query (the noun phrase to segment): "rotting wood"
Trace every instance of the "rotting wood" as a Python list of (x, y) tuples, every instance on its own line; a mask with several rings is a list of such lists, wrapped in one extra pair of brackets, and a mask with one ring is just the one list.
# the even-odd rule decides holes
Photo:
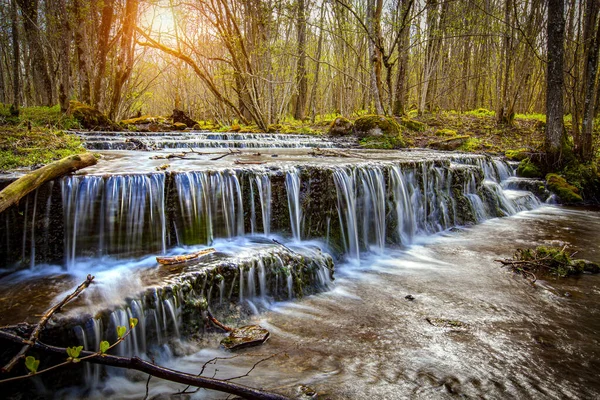
[(158, 263), (165, 265), (170, 265), (182, 263), (195, 260), (203, 256), (216, 252), (215, 248), (208, 248), (192, 253), (183, 255), (175, 256), (157, 256), (156, 259)]
[(21, 200), (25, 196), (36, 189), (43, 184), (54, 179), (58, 178), (83, 168), (97, 164), (97, 158), (89, 152), (85, 154), (68, 156), (60, 160), (53, 162), (30, 173), (14, 181), (0, 192), (0, 213)]
[(210, 159), (211, 161), (215, 161), (223, 158), (230, 155), (235, 154), (240, 155), (243, 153), (239, 150), (233, 150), (229, 149), (229, 152), (216, 157)]

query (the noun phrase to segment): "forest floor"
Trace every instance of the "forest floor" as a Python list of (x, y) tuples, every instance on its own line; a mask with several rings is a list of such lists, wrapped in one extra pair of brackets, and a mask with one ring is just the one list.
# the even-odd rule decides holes
[[(543, 150), (545, 121), (545, 115), (535, 114), (516, 114), (513, 126), (498, 125), (493, 111), (479, 109), (465, 112), (444, 111), (420, 116), (410, 112), (408, 116), (411, 120), (420, 122), (423, 129), (419, 131), (404, 129), (403, 136), (408, 139), (410, 147), (426, 148), (436, 141), (455, 138), (465, 138), (457, 150), (469, 152), (505, 154), (517, 151), (521, 153), (535, 153)], [(72, 154), (85, 152), (80, 139), (75, 135), (68, 132), (72, 129), (82, 129), (76, 118), (63, 115), (58, 107), (32, 107), (22, 108), (19, 117), (12, 117), (8, 106), (0, 104), (0, 172), (22, 167), (35, 167)], [(319, 135), (327, 134), (331, 123), (338, 115), (317, 116), (316, 122), (288, 120), (269, 126), (269, 131), (284, 133)], [(233, 123), (229, 125), (200, 121), (199, 126), (203, 129), (208, 129), (220, 132), (247, 132), (258, 133), (256, 126)], [(565, 121), (568, 130), (570, 122), (566, 117)]]

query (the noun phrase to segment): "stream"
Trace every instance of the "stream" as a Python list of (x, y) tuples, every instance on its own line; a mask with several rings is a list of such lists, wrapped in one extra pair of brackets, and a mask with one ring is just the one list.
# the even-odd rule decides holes
[[(46, 184), (0, 218), (0, 257), (0, 323), (34, 322), (46, 308), (73, 290), (89, 273), (96, 276), (94, 283), (49, 326), (46, 334), (66, 347), (77, 343), (94, 351), (102, 340), (115, 341), (115, 326), (128, 324), (129, 317), (139, 318), (138, 328), (113, 351), (120, 356), (138, 356), (170, 368), (258, 387), (301, 399), (502, 398), (597, 398), (600, 394), (597, 371), (600, 366), (599, 276), (586, 274), (575, 278), (530, 283), (493, 260), (511, 257), (516, 249), (541, 245), (566, 246), (579, 257), (600, 263), (600, 210), (557, 206), (540, 181), (515, 178), (513, 165), (489, 156), (429, 151), (348, 151), (327, 157), (313, 153), (313, 147), (334, 148), (335, 144), (311, 137), (290, 138), (286, 135), (186, 133), (142, 137), (152, 151), (127, 150), (135, 134), (82, 133), (89, 148), (101, 150), (105, 158), (85, 172)], [(32, 378), (34, 384), (8, 387), (9, 398), (143, 398), (148, 387), (149, 398), (223, 399), (225, 395), (204, 390), (174, 396), (185, 388), (135, 372), (86, 365), (63, 376), (79, 383), (75, 386), (56, 383), (60, 374)], [(230, 352), (218, 345), (226, 335), (204, 324), (206, 307), (228, 325), (258, 324), (270, 331), (271, 338), (261, 346)], [(154, 257), (186, 254), (210, 246), (218, 250), (204, 259), (176, 266), (160, 266)], [(193, 145), (194, 151), (180, 159), (166, 159), (167, 154)], [(221, 157), (229, 140), (245, 151)]]

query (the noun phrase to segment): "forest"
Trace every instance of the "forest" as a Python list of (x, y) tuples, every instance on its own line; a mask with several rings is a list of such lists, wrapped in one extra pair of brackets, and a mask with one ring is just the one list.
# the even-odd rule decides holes
[[(546, 114), (546, 97), (565, 104), (555, 112), (564, 113), (576, 153), (587, 162), (593, 158), (594, 119), (598, 114), (598, 2), (593, 0), (544, 1), (540, 0), (426, 1), (404, 0), (333, 1), (212, 0), (204, 1), (74, 0), (3, 0), (0, 12), (2, 50), (0, 68), (0, 102), (18, 107), (61, 105), (61, 112), (68, 112), (71, 98), (92, 106), (117, 121), (136, 115), (162, 115), (175, 108), (184, 110), (195, 119), (256, 125), (260, 130), (289, 119), (312, 120), (334, 114), (350, 117), (370, 112), (395, 116), (435, 113), (446, 110), (461, 112), (483, 108), (492, 111), (499, 124), (512, 124), (517, 114)], [(556, 67), (563, 73), (546, 74), (554, 62), (550, 52), (556, 52)]]
[(223, 398), (224, 394), (250, 399), (487, 398), (598, 398), (600, 249), (600, 0), (0, 0), (0, 368), (0, 387), (8, 398)]

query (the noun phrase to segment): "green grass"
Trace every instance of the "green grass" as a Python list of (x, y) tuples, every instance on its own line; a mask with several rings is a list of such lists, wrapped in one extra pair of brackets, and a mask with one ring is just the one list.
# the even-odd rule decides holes
[(10, 109), (8, 105), (0, 104), (0, 171), (6, 171), (18, 168), (39, 166), (67, 156), (86, 152), (77, 136), (65, 132), (62, 130), (78, 127), (77, 122), (72, 118), (61, 113), (59, 106), (51, 107), (27, 107), (20, 109), (20, 115), (16, 118), (10, 115)]

